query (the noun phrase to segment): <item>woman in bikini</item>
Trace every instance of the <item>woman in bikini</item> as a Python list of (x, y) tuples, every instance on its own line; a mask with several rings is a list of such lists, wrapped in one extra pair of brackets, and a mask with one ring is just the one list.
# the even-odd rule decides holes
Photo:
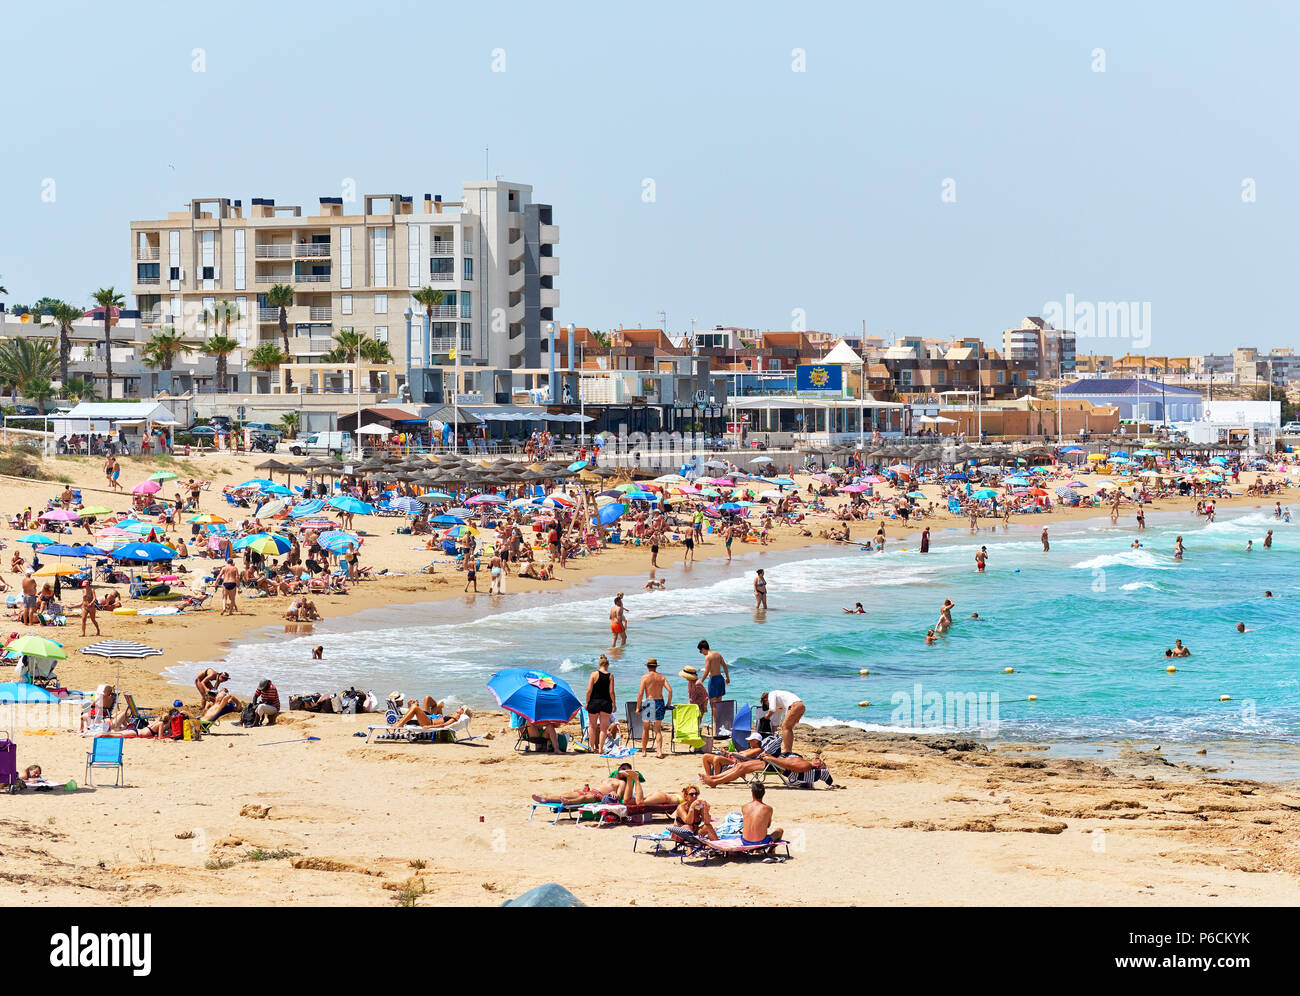
[(700, 797), (700, 788), (694, 784), (688, 784), (681, 789), (681, 801), (674, 814), (674, 826), (683, 828), (711, 840), (717, 840), (718, 836), (711, 819), (709, 804)]

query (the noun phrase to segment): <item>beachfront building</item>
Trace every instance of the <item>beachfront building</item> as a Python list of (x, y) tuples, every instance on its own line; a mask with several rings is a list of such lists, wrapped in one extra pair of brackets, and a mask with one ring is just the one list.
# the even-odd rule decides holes
[(1063, 400), (1086, 401), (1095, 406), (1116, 407), (1121, 420), (1140, 420), (1145, 423), (1196, 421), (1202, 418), (1204, 399), (1199, 392), (1191, 389), (1140, 377), (1136, 378), (1085, 378), (1062, 387), (1058, 393)]
[[(439, 366), (460, 365), (463, 386), (473, 391), (480, 380), (494, 387), (515, 368), (540, 368), (544, 325), (555, 320), (558, 230), (549, 204), (533, 203), (530, 185), (495, 180), (465, 182), (459, 201), (444, 201), (440, 194), (425, 194), (419, 210), (409, 194), (374, 194), (320, 197), (316, 215), (271, 199), (198, 198), (162, 219), (130, 222), (131, 291), (137, 303), (144, 338), (166, 325), (178, 329), (196, 348), (228, 327), (218, 319), (227, 301), (233, 308), (229, 334), (241, 347), (230, 358), (227, 384), (195, 377), (193, 390), (283, 393), (288, 377), (299, 392), (351, 391), (346, 365), (321, 362), (341, 331), (353, 331), (388, 344), (399, 388), (416, 395), (441, 394), (445, 378)], [(259, 345), (284, 347), (279, 324), (280, 310), (269, 294), (277, 284), (293, 291), (287, 311), (290, 362), (257, 379), (247, 365)], [(441, 302), (422, 306), (411, 295), (427, 286), (441, 292)], [(293, 365), (309, 364), (302, 377), (294, 376)]]
[(1058, 330), (1043, 318), (1036, 316), (1030, 316), (1023, 319), (1019, 328), (1003, 330), (1003, 357), (1013, 361), (1028, 361), (1039, 377), (1054, 378), (1062, 374), (1074, 373), (1076, 365), (1076, 351), (1075, 332), (1067, 330)]

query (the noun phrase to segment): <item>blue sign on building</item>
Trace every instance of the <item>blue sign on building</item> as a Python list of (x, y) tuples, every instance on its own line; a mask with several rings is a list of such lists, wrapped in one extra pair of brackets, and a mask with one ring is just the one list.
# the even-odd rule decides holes
[(796, 390), (800, 393), (842, 394), (842, 367), (834, 364), (801, 364), (796, 367)]

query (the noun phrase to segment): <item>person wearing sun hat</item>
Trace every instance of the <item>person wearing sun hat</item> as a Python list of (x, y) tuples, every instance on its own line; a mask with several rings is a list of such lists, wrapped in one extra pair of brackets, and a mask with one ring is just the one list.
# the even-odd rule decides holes
[(667, 679), (658, 672), (658, 660), (652, 657), (646, 661), (647, 672), (641, 679), (636, 702), (636, 710), (642, 714), (643, 732), (641, 749), (643, 755), (647, 752), (652, 723), (657, 746), (657, 757), (661, 759), (665, 757), (663, 750), (663, 719), (672, 702), (672, 689)]
[(687, 680), (687, 691), (688, 701), (694, 704), (699, 708), (701, 716), (705, 715), (709, 701), (708, 695), (704, 685), (700, 682), (697, 670), (692, 666), (685, 666), (678, 674)]

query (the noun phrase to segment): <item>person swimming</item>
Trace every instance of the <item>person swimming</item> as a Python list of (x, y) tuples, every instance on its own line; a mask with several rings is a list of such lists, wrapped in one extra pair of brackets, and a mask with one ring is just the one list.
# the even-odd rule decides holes
[(865, 614), (865, 610), (861, 602), (856, 602), (854, 608), (843, 608), (843, 612), (849, 614)]

